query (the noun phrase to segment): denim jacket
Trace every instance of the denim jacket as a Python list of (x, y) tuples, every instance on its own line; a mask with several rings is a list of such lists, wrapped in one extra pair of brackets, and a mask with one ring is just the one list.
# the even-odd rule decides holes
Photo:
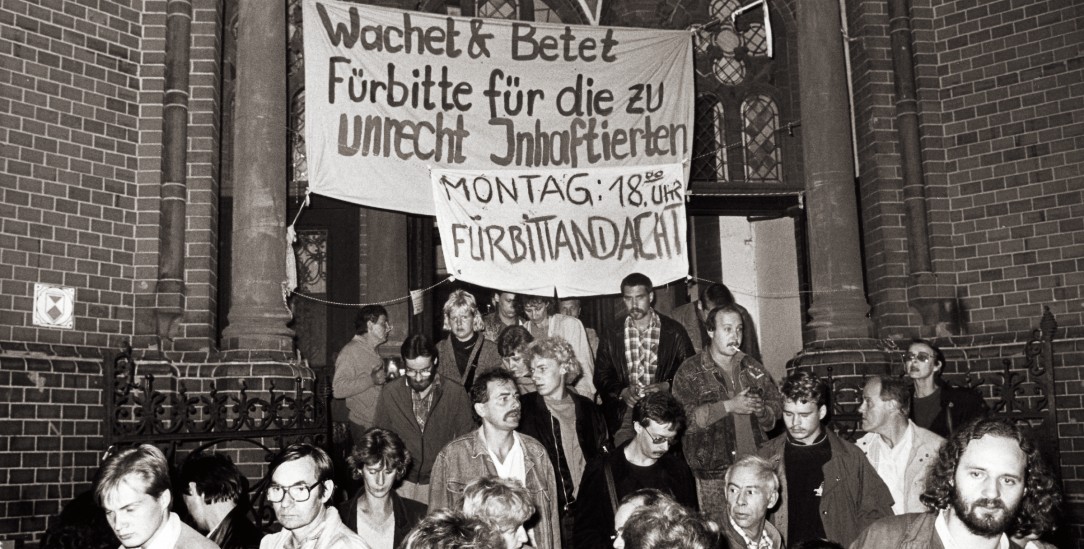
[(731, 414), (706, 427), (698, 427), (695, 422), (693, 410), (702, 405), (728, 400), (749, 387), (757, 387), (762, 391), (764, 407), (760, 415), (752, 417), (754, 439), (758, 446), (766, 440), (765, 432), (772, 429), (782, 414), (782, 397), (774, 380), (761, 364), (748, 355), (741, 355), (737, 371), (738, 387), (732, 387), (719, 381), (715, 374), (719, 367), (713, 361), (709, 348), (685, 361), (678, 370), (673, 383), (673, 396), (681, 402), (690, 421), (682, 442), (686, 459), (695, 476), (701, 479), (722, 479), (727, 469), (736, 459), (734, 418)]
[[(481, 437), (481, 427), (448, 443), (437, 456), (431, 473), (429, 511), (445, 508), (456, 509), (461, 507), (465, 485), (482, 476), (497, 476), (497, 471)], [(514, 433), (520, 440), (524, 452), (526, 472), (525, 486), (537, 510), (538, 521), (529, 520), (527, 524), (534, 532), (535, 547), (539, 549), (561, 549), (560, 525), (557, 506), (555, 474), (544, 446), (534, 438), (518, 433)]]

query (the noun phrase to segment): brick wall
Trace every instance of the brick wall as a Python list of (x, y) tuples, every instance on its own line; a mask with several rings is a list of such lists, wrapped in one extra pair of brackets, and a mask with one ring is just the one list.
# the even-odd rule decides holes
[(64, 346), (50, 347), (3, 343), (0, 349), (0, 430), (6, 436), (0, 437), (0, 540), (30, 540), (45, 530), (47, 518), (56, 514), (68, 500), (91, 487), (100, 457), (105, 448), (101, 430), (103, 413), (102, 402), (102, 360), (96, 355), (80, 356), (88, 350)]
[[(132, 329), (132, 268), (135, 249), (137, 145), (138, 139), (141, 14), (136, 10), (110, 1), (92, 9), (75, 2), (53, 2), (47, 6), (14, 0), (0, 6), (0, 191), (0, 251), (0, 341), (18, 341), (106, 347)], [(76, 287), (75, 330), (65, 331), (33, 328), (30, 313), (35, 281)]]

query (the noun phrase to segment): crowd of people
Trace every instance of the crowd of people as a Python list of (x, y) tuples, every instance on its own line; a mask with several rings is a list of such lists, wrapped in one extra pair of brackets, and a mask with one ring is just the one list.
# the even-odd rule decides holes
[[(861, 396), (862, 438), (852, 444), (827, 426), (831, 393), (825, 381), (806, 369), (776, 381), (760, 362), (748, 315), (723, 285), (706, 286), (678, 322), (654, 309), (653, 283), (644, 275), (631, 274), (620, 284), (627, 315), (611, 329), (597, 333), (580, 323), (578, 301), (496, 292), (494, 313), (482, 316), (475, 297), (462, 289), (452, 293), (442, 311), (447, 337), (436, 343), (421, 334), (407, 334), (401, 347), (402, 376), (391, 377), (377, 349), (392, 331), (384, 308), (370, 305), (359, 312), (356, 337), (337, 355), (332, 394), (345, 401), (353, 443), (345, 464), (358, 487), (341, 498), (345, 486), (336, 486), (333, 455), (309, 443), (292, 444), (272, 459), (263, 493), (281, 530), (267, 535), (253, 525), (246, 481), (228, 456), (201, 452), (185, 458), (173, 491), (166, 456), (152, 444), (116, 451), (103, 462), (92, 497), (119, 545), (126, 548), (395, 549), (515, 549), (527, 545), (542, 549), (783, 548), (992, 547), (1044, 546), (1038, 539), (1054, 529), (1061, 496), (1055, 478), (1025, 428), (990, 416), (980, 395), (947, 385), (939, 376), (945, 360), (931, 343), (917, 340), (907, 350), (904, 375), (868, 377)], [(67, 547), (58, 528), (50, 528), (42, 547)], [(184, 502), (186, 522), (171, 508), (176, 491)]]

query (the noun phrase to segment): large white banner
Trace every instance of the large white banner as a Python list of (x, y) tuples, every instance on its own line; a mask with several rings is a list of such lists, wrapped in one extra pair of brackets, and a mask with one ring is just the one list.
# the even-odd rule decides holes
[(436, 169), (432, 173), (432, 193), (447, 271), (461, 280), (504, 291), (540, 295), (585, 296), (620, 292), (619, 281), (631, 272), (642, 272), (658, 286), (682, 278), (688, 274), (684, 175), (680, 163), (658, 166), (617, 168), (477, 171)]
[(429, 185), (429, 169), (501, 170), (572, 169), (589, 171), (599, 167), (683, 164), (687, 181), (694, 109), (692, 41), (689, 32), (576, 26), (448, 16), (373, 7), (328, 0), (305, 0), (303, 5), (306, 84), (305, 95), (308, 174), (311, 192), (370, 206), (429, 215), (435, 212)]

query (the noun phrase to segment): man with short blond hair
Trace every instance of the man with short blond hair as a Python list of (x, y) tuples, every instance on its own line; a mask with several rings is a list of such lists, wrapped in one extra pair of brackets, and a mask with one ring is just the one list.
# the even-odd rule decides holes
[(101, 469), (94, 493), (96, 502), (105, 511), (106, 519), (124, 548), (167, 549), (217, 549), (218, 546), (181, 521), (177, 515), (169, 510), (173, 499), (170, 491), (169, 464), (161, 450), (149, 444), (143, 444), (137, 447), (123, 449), (107, 457)]

